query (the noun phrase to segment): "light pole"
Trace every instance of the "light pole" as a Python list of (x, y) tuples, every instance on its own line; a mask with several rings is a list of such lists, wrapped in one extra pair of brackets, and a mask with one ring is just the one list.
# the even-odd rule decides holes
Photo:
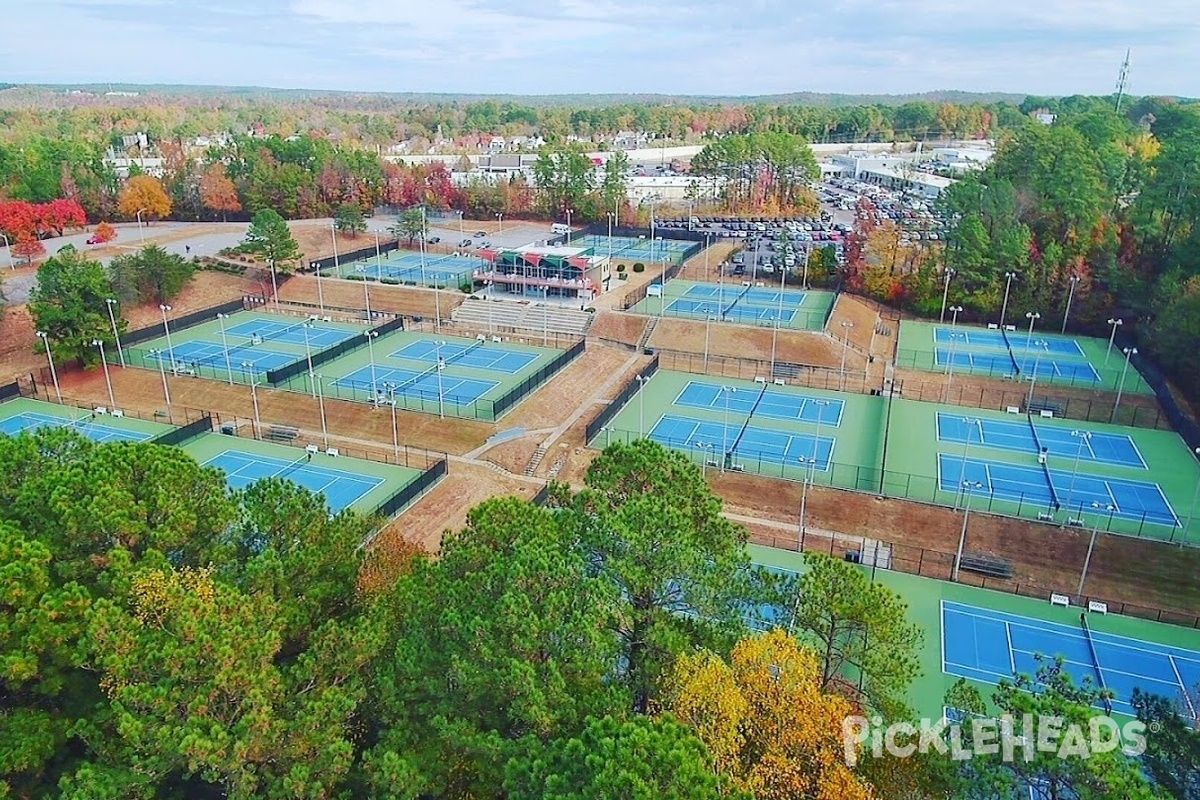
[(395, 399), (395, 395), (396, 385), (392, 383), (385, 384), (388, 390), (391, 408), (394, 456), (395, 463), (399, 465), (399, 451), (398, 428), (397, 415)]
[(144, 243), (144, 237), (143, 224), (141, 216), (143, 212), (147, 211), (149, 209), (141, 208), (136, 213), (137, 220), (139, 229), (139, 239), (141, 243)]
[(700, 451), (702, 464), (702, 479), (706, 480), (707, 461), (710, 459), (705, 453), (706, 448), (711, 452), (713, 445), (702, 441), (698, 441), (691, 443)]
[(106, 358), (102, 339), (92, 339), (92, 345), (98, 347), (101, 356), (103, 369), (105, 377), (107, 389), (110, 400), (110, 407), (116, 409), (116, 404)]
[(722, 436), (722, 448), (723, 452), (720, 470), (723, 474), (725, 470), (726, 463), (731, 461), (728, 445), (728, 426), (729, 404), (729, 394), (736, 394), (736, 388), (722, 385), (720, 390), (724, 395), (724, 416)]
[[(1189, 510), (1187, 521), (1182, 533), (1185, 537), (1194, 519), (1197, 503), (1197, 499), (1200, 498), (1200, 478), (1198, 478)], [(1193, 449), (1193, 453), (1200, 461), (1200, 447)]]
[(372, 323), (373, 317), (371, 310), (369, 298), (369, 278), (366, 265), (355, 265), (355, 271), (363, 275), (365, 310), (368, 325)]
[(1040, 339), (1033, 342), (1038, 348), (1035, 358), (1033, 370), (1030, 376), (1030, 387), (1027, 398), (1026, 410), (1028, 414), (1032, 404), (1037, 376), (1037, 372), (1040, 366), (1040, 358), (1042, 350), (1048, 343)]
[(497, 212), (496, 217), (498, 221), (499, 228), (498, 229), (498, 235), (503, 235), (503, 218), (504, 214), (501, 212)]
[(706, 304), (702, 309), (705, 315), (706, 322), (704, 352), (704, 364), (705, 372), (707, 372), (709, 360), (709, 347), (711, 323), (712, 315), (709, 307)]
[(845, 392), (845, 366), (848, 347), (848, 343), (849, 329), (855, 326), (851, 321), (842, 321), (840, 326), (844, 329), (843, 340), (843, 349), (840, 370), (840, 390)]
[(1123, 325), (1123, 320), (1120, 318), (1111, 318), (1106, 321), (1112, 328), (1108, 342), (1104, 364), (1107, 365), (1114, 342), (1116, 333), (1118, 328)]
[(1027, 359), (1029, 349), (1032, 337), (1033, 328), (1035, 323), (1041, 316), (1039, 312), (1030, 311), (1026, 313), (1025, 316), (1029, 321), (1029, 325), (1028, 329), (1026, 347), (1024, 358)]
[(172, 306), (165, 304), (160, 304), (160, 311), (162, 315), (164, 329), (168, 352), (168, 356), (171, 362), (172, 370), (174, 372), (175, 365), (175, 361), (173, 352), (173, 348), (167, 316), (167, 312), (172, 310)]
[(777, 348), (777, 339), (779, 327), (779, 320), (780, 314), (770, 315), (773, 322), (772, 341), (770, 359), (770, 376), (774, 378)]
[(436, 372), (438, 381), (438, 398), (439, 418), (444, 420), (444, 396), (443, 379), (442, 374), (445, 368), (445, 365), (439, 356)]
[[(818, 411), (816, 425), (816, 433), (814, 439), (812, 455), (808, 457), (798, 457), (798, 461), (806, 466), (802, 484), (802, 492), (800, 508), (800, 525), (801, 543), (797, 550), (802, 550), (803, 537), (806, 531), (806, 499), (808, 486), (812, 479), (812, 471), (819, 460), (819, 437), (821, 424), (823, 417), (823, 411)], [(814, 405), (823, 408), (829, 405), (829, 400), (820, 399), (812, 401)]]
[(373, 351), (373, 340), (378, 336), (378, 332), (369, 330), (363, 333), (367, 339), (371, 380), (371, 402), (377, 405), (377, 402), (380, 395), (377, 385), (377, 376)]
[(43, 331), (37, 331), (36, 334), (43, 342), (46, 352), (49, 364), (52, 380), (59, 403), (62, 404), (63, 400), (50, 346), (47, 332)]
[(1110, 423), (1115, 421), (1123, 391), (1123, 387), (1131, 356), (1138, 353), (1137, 348), (1123, 348), (1123, 352), (1125, 356), (1125, 361), (1120, 376), (1117, 394), (1114, 404), (1113, 411), (1110, 419)]
[(570, 245), (571, 235), (571, 216), (574, 211), (570, 208), (565, 208), (565, 215), (567, 219), (567, 228), (565, 244)]
[(118, 302), (116, 299), (106, 297), (105, 301), (114, 337), (118, 351), (120, 363), (122, 367), (126, 366), (121, 342), (115, 317), (114, 308)]
[(947, 267), (944, 274), (944, 289), (941, 307), (940, 322), (944, 323), (944, 319), (948, 296), (948, 289), (951, 278), (957, 273), (953, 268)]
[(1112, 504), (1104, 506), (1097, 502), (1092, 502), (1091, 505), (1096, 516), (1090, 535), (1089, 544), (1077, 589), (1076, 598), (1078, 603), (1082, 604), (1084, 588), (1098, 532), (1098, 528), (1100, 523), (1100, 512), (1106, 510), (1111, 513), (1116, 510)]
[(261, 422), (259, 406), (256, 388), (258, 378), (254, 363), (249, 361), (244, 361), (240, 364), (244, 372), (248, 372), (250, 376), (250, 383), (255, 424), (256, 438), (261, 439)]
[(1085, 444), (1090, 443), (1091, 432), (1084, 430), (1071, 430), (1071, 436), (1078, 438), (1077, 454), (1074, 460), (1072, 475), (1067, 494), (1066, 505), (1068, 520), (1070, 519), (1074, 488), (1076, 480), (1083, 447)]
[(970, 417), (963, 417), (962, 420), (967, 427), (960, 467), (959, 487), (956, 491), (956, 494), (954, 507), (957, 508), (961, 491), (962, 484), (966, 482), (966, 464), (968, 457), (972, 431), (978, 427), (980, 421), (976, 418)]
[(316, 377), (317, 381), (319, 410), (324, 446), (327, 450), (329, 446), (329, 439), (325, 411), (323, 385), (323, 375), (319, 374)]
[(1000, 316), (999, 327), (1003, 329), (1008, 302), (1010, 289), (1012, 280), (1019, 275), (1014, 271), (1006, 271), (1004, 274), (1006, 280), (1004, 296)]
[(310, 386), (310, 391), (314, 397), (316, 397), (316, 391), (313, 379), (313, 368), (310, 339), (310, 331), (316, 322), (316, 317), (311, 316), (303, 324), (306, 356), (308, 371), (308, 375)]
[(952, 321), (950, 337), (950, 345), (948, 361), (946, 373), (947, 377), (944, 400), (944, 402), (949, 402), (950, 390), (953, 377), (953, 369), (957, 338), (955, 330), (958, 314), (963, 311), (963, 307), (959, 304), (948, 309), (952, 312)]
[(10, 269), (15, 270), (16, 266), (12, 253), (10, 239), (4, 234), (0, 232), (0, 238), (4, 239)]
[(323, 284), (322, 286), (322, 274), (319, 261), (310, 262), (310, 265), (313, 269), (316, 281), (318, 294), (318, 303), (320, 311), (324, 314)]
[(1079, 276), (1070, 276), (1070, 286), (1065, 308), (1063, 320), (1061, 329), (1061, 333), (1065, 334), (1070, 310), (1075, 290), (1080, 280)]
[(952, 581), (957, 582), (964, 548), (970, 510), (971, 496), (971, 490), (983, 488), (983, 484), (977, 481), (973, 482), (972, 481), (962, 480), (962, 487), (965, 494), (964, 513), (954, 565), (952, 577)]
[(375, 241), (376, 257), (377, 277), (381, 279), (382, 277), (382, 258), (378, 231), (374, 231), (373, 233)]
[(167, 376), (163, 359), (164, 352), (159, 349), (149, 349), (148, 354), (155, 358), (160, 368), (160, 373), (162, 380), (165, 401), (167, 406), (168, 418), (170, 420), (171, 408), (171, 399), (169, 391)]
[(809, 263), (812, 250), (811, 248), (805, 248), (804, 252), (803, 261), (802, 289), (808, 290), (807, 278)]
[(230, 353), (226, 336), (225, 321), (229, 315), (222, 313), (217, 313), (217, 317), (219, 321), (220, 335), (227, 368), (227, 376), (229, 385), (232, 386), (234, 382)]

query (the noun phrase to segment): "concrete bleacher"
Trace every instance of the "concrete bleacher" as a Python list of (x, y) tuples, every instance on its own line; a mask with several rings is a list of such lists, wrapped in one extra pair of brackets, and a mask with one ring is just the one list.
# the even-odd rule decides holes
[(528, 303), (506, 300), (468, 299), (456, 308), (451, 314), (453, 323), (480, 329), (494, 328), (523, 329), (538, 332), (543, 331), (574, 336), (583, 336), (595, 315), (591, 313), (552, 304)]

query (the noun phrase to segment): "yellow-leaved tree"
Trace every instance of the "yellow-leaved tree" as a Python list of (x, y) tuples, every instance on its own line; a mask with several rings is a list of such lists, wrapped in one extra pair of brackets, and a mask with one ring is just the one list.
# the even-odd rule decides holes
[(729, 664), (708, 650), (681, 656), (669, 677), (666, 709), (692, 728), (708, 748), (716, 768), (736, 786), (751, 791), (758, 800), (867, 800), (874, 796), (870, 785), (846, 764), (842, 737), (843, 719), (858, 712), (844, 697), (822, 691), (817, 657), (781, 629), (743, 639), (733, 649)]
[(172, 201), (160, 180), (149, 175), (141, 174), (130, 177), (118, 195), (118, 210), (127, 217), (137, 217), (140, 210), (143, 220), (163, 218), (171, 212)]

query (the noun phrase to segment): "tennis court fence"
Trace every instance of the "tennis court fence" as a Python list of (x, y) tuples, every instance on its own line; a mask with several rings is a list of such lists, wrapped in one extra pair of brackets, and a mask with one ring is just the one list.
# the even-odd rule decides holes
[[(877, 466), (852, 464), (832, 461), (825, 470), (810, 470), (810, 485), (841, 489), (944, 507), (955, 497), (955, 490), (942, 488), (937, 477), (883, 469)], [(1038, 515), (1047, 511), (1047, 493), (1040, 487), (1028, 495), (971, 494), (971, 513), (979, 512), (1028, 521), (1038, 521)], [(782, 463), (778, 454), (738, 447), (726, 463), (737, 472), (795, 481), (803, 480), (804, 470), (794, 462)], [(1097, 520), (1098, 529), (1120, 535), (1169, 542), (1181, 540), (1179, 528), (1154, 521), (1144, 513), (1138, 518), (1113, 516)], [(630, 442), (642, 437), (638, 431), (605, 426), (607, 421), (588, 425), (587, 436), (593, 447), (602, 448), (615, 441)], [(696, 448), (695, 442), (655, 436), (655, 440), (700, 461), (706, 455)], [(1066, 516), (1076, 516), (1078, 511), (1064, 509), (1055, 527), (1065, 524)], [(731, 428), (729, 437), (732, 442), (736, 430)], [(1177, 541), (1182, 545), (1195, 546), (1187, 541)]]
[[(366, 335), (355, 335), (320, 351), (313, 352), (310, 358), (302, 357), (298, 360), (275, 369), (266, 371), (266, 381), (273, 386), (277, 386), (309, 370), (310, 366), (314, 369), (349, 353), (366, 347), (368, 343)], [(372, 328), (368, 331), (378, 336), (382, 336), (397, 330), (404, 330), (403, 317), (396, 317)]]
[(379, 506), (375, 513), (388, 517), (393, 516), (433, 486), (434, 483), (448, 472), (448, 459), (442, 458), (426, 469), (415, 479), (400, 489)]
[(590, 443), (635, 395), (641, 387), (642, 383), (647, 380), (657, 372), (660, 366), (660, 358), (656, 355), (639, 373), (626, 384), (621, 391), (608, 405), (604, 407), (596, 417), (585, 426), (585, 441)]
[[(1129, 358), (1131, 363), (1154, 392), (1170, 426), (1184, 439), (1190, 449), (1194, 451), (1200, 447), (1200, 427), (1192, 416), (1183, 410), (1175, 396), (1170, 390), (1166, 378), (1156, 364), (1140, 352), (1135, 353), (1131, 352)], [(1120, 336), (1116, 344), (1122, 348), (1135, 346), (1133, 340), (1119, 341), (1128, 337)]]
[(1029, 388), (1013, 381), (1011, 389), (987, 387), (971, 382), (972, 374), (963, 375), (961, 379), (957, 373), (948, 395), (943, 380), (926, 380), (908, 375), (896, 374), (895, 386), (901, 398), (969, 407), (999, 410), (1016, 407), (1023, 411), (1047, 409), (1056, 416), (1084, 421), (1103, 422), (1143, 428), (1166, 430), (1174, 429), (1170, 418), (1160, 409), (1157, 401), (1149, 395), (1132, 395), (1126, 392), (1115, 418), (1113, 414), (1115, 393), (1089, 390), (1085, 398), (1069, 394), (1080, 390), (1063, 387), (1061, 392), (1055, 391), (1058, 386), (1039, 382), (1039, 392), (1033, 396), (1033, 404), (1027, 409)]
[[(226, 314), (247, 309), (247, 298), (241, 298), (167, 320), (167, 328), (172, 334), (208, 321), (215, 319), (217, 314)], [(122, 334), (119, 339), (122, 346), (131, 346), (155, 339), (164, 335), (163, 325), (156, 324)]]
[(7, 400), (13, 398), (20, 397), (22, 393), (20, 384), (16, 381), (14, 381), (6, 385), (0, 386), (0, 401)]
[[(823, 553), (841, 558), (857, 558), (864, 564), (928, 578), (952, 581), (956, 553), (917, 546), (877, 540), (841, 533), (831, 536), (827, 532), (807, 529), (789, 535), (759, 528), (753, 531), (750, 538), (753, 543), (786, 550)], [(992, 577), (960, 569), (957, 583), (1038, 599), (1045, 602), (1051, 592), (1072, 593), (1079, 575), (1070, 573), (1071, 566), (1063, 565), (1062, 580), (1039, 580), (1021, 572), (1018, 565), (1018, 574), (1010, 579)], [(1113, 596), (1085, 595), (1073, 598), (1077, 605), (1086, 608), (1089, 601), (1099, 601), (1107, 604), (1109, 612), (1159, 622), (1200, 629), (1200, 614), (1123, 601)], [(1046, 525), (1047, 548), (1057, 529)], [(1098, 542), (1098, 547), (1103, 545), (1103, 535)]]
[[(375, 245), (370, 246), (308, 262), (307, 272), (315, 272), (319, 270), (323, 274), (326, 269), (339, 266), (344, 263), (349, 263), (375, 257), (377, 251)], [(399, 239), (379, 243), (378, 252), (383, 255), (399, 249)]]
[(492, 420), (498, 419), (514, 405), (584, 352), (586, 345), (586, 340), (581, 339), (572, 346), (558, 355), (551, 361), (493, 402), (492, 407)]
[(211, 432), (213, 428), (213, 419), (210, 414), (206, 413), (197, 419), (173, 430), (164, 433), (149, 440), (152, 444), (167, 445), (177, 445), (189, 440), (203, 433)]
[(659, 348), (652, 348), (654, 354), (660, 356), (662, 369), (730, 378), (753, 380), (759, 377), (782, 380), (788, 385), (817, 389), (838, 390), (863, 394), (873, 394), (878, 392), (879, 386), (864, 372), (847, 369), (844, 373), (836, 368), (791, 362), (775, 361), (773, 368), (769, 360), (755, 359), (710, 354), (707, 359), (700, 353)]
[[(1023, 373), (1018, 374), (1015, 368), (1015, 361), (1010, 350), (1002, 366), (992, 362), (986, 365), (980, 364), (970, 366), (955, 364), (954, 374), (1012, 380), (1019, 378), (1022, 382), (1028, 382)], [(895, 367), (942, 373), (947, 372), (947, 364), (937, 364), (935, 352), (920, 350), (900, 350), (896, 354)], [(1050, 378), (1040, 374), (1037, 379), (1038, 385), (1067, 386), (1092, 390), (1096, 390), (1096, 383), (1080, 375), (1058, 376)]]

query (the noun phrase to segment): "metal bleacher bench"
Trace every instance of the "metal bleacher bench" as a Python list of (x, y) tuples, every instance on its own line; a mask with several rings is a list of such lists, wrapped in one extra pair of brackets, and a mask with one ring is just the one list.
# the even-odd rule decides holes
[(960, 562), (960, 569), (967, 570), (992, 577), (1007, 579), (1013, 577), (1013, 568), (1011, 562), (1006, 559), (977, 553), (964, 553)]
[(276, 441), (291, 441), (297, 438), (300, 432), (298, 428), (292, 426), (270, 425), (264, 435), (265, 439)]

